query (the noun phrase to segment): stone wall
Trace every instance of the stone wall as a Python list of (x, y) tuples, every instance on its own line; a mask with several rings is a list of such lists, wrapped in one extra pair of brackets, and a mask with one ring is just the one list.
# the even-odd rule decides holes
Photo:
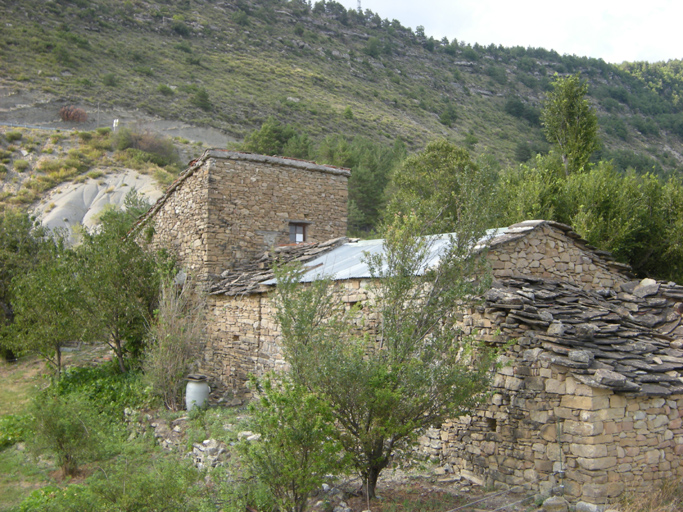
[(166, 249), (175, 255), (178, 261), (186, 270), (195, 275), (199, 276), (205, 267), (207, 258), (208, 192), (208, 186), (211, 167), (211, 162), (204, 162), (196, 165), (196, 169), (182, 181), (182, 186), (178, 186), (172, 193), (167, 195), (163, 204), (155, 213), (151, 221), (142, 226), (140, 237), (144, 237), (148, 227), (153, 228), (153, 235), (151, 239), (151, 249)]
[[(209, 296), (207, 311), (207, 347), (204, 351), (200, 367), (201, 372), (211, 376), (213, 388), (218, 387), (235, 396), (242, 398), (249, 398), (252, 394), (245, 384), (251, 374), (261, 376), (269, 372), (280, 372), (286, 370), (287, 366), (282, 351), (279, 328), (276, 321), (276, 309), (268, 293), (240, 296), (217, 295)], [(350, 309), (355, 303), (367, 300), (371, 293), (370, 280), (365, 279), (339, 282), (337, 292), (340, 298)], [(358, 324), (359, 331), (368, 332), (372, 330), (372, 318), (367, 321), (359, 319)]]
[(152, 247), (170, 249), (177, 255), (179, 263), (200, 279), (211, 273), (216, 274), (237, 264), (251, 259), (274, 246), (289, 243), (289, 223), (294, 222), (305, 224), (307, 241), (321, 241), (345, 235), (347, 226), (347, 182), (350, 174), (348, 170), (296, 160), (216, 150), (209, 150), (189, 169), (183, 173), (145, 217), (141, 225), (154, 224)]
[(612, 288), (627, 281), (627, 277), (595, 252), (582, 248), (579, 239), (545, 223), (520, 239), (493, 247), (488, 256), (495, 277), (507, 277), (530, 276), (567, 281), (587, 289)]
[(494, 379), (492, 395), (487, 404), (473, 415), (446, 422), (438, 433), (424, 436), (422, 443), (457, 472), (490, 485), (516, 486), (521, 485), (541, 493), (559, 492), (572, 502), (581, 501), (597, 504), (609, 503), (625, 491), (646, 492), (666, 479), (682, 476), (683, 432), (681, 417), (683, 413), (683, 395), (671, 398), (627, 397), (615, 394), (610, 390), (589, 387), (576, 381), (564, 368), (553, 365), (549, 358), (539, 357), (540, 349), (526, 349), (516, 346), (519, 350), (514, 364), (502, 367)]

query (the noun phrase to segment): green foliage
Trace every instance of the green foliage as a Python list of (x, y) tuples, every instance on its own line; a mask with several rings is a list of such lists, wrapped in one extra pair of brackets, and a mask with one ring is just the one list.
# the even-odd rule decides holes
[(457, 119), (457, 111), (454, 105), (449, 102), (446, 108), (442, 112), (439, 117), (439, 121), (443, 124), (450, 127), (454, 124)]
[(349, 233), (361, 234), (370, 232), (377, 227), (386, 201), (385, 194), (391, 171), (405, 158), (406, 152), (405, 145), (400, 141), (396, 141), (392, 147), (374, 143), (370, 140), (360, 137), (356, 137), (349, 142), (345, 138), (337, 136), (328, 136), (311, 152), (318, 162), (344, 167), (351, 168), (351, 175), (348, 186), (349, 192)]
[(506, 102), (504, 108), (505, 112), (513, 116), (527, 120), (531, 125), (538, 125), (540, 118), (540, 111), (537, 109), (523, 102), (517, 97), (510, 97)]
[(612, 252), (619, 261), (630, 264), (639, 275), (679, 281), (683, 280), (683, 243), (682, 238), (683, 214), (677, 202), (683, 199), (683, 183), (678, 176), (665, 181), (650, 174), (618, 173), (610, 163), (602, 161), (589, 171), (567, 177), (563, 176), (562, 165), (556, 154), (545, 157), (537, 157), (534, 163), (505, 171), (500, 178), (499, 188), (503, 213), (500, 223), (505, 225), (531, 218), (541, 218), (559, 221), (570, 225), (591, 244), (603, 250)]
[(123, 127), (117, 131), (112, 138), (114, 147), (118, 150), (127, 152), (126, 157), (139, 163), (150, 162), (160, 166), (176, 166), (180, 163), (180, 158), (177, 150), (170, 138), (148, 131), (141, 133), (136, 132), (127, 127)]
[(14, 323), (9, 326), (9, 335), (4, 344), (16, 353), (38, 352), (53, 369), (57, 377), (61, 376), (62, 367), (61, 348), (70, 342), (82, 339), (84, 334), (84, 325), (78, 314), (83, 311), (81, 274), (76, 273), (77, 262), (72, 252), (63, 246), (63, 242), (58, 242), (51, 247), (50, 256), (25, 274), (16, 276), (12, 282), (12, 303), (15, 315)]
[(254, 441), (242, 441), (240, 448), (249, 471), (259, 482), (268, 487), (274, 498), (279, 510), (290, 512), (305, 512), (310, 494), (321, 486), (327, 474), (343, 470), (343, 462), (340, 455), (341, 445), (333, 439), (335, 434), (334, 419), (331, 409), (319, 396), (285, 378), (276, 385), (269, 377), (259, 382), (252, 380), (252, 385), (259, 389), (260, 399), (257, 404), (251, 406), (251, 430), (261, 435), (261, 439)]
[(115, 73), (106, 73), (102, 78), (102, 82), (105, 86), (112, 87), (116, 87), (118, 84), (118, 80)]
[[(306, 134), (299, 135), (293, 126), (283, 124), (274, 118), (270, 116), (263, 124), (260, 129), (254, 131), (246, 137), (242, 146), (243, 150), (259, 154), (271, 155), (294, 156), (296, 155), (285, 155), (284, 148), (292, 142), (290, 147), (295, 146), (300, 146), (299, 141), (302, 136), (307, 138)], [(307, 151), (305, 158), (309, 156)]]
[(95, 233), (85, 233), (82, 244), (77, 249), (85, 278), (80, 292), (85, 308), (85, 336), (91, 340), (105, 340), (115, 352), (121, 373), (127, 370), (125, 361), (126, 355), (139, 356), (145, 332), (145, 325), (149, 322), (156, 304), (159, 282), (159, 274), (156, 270), (159, 256), (140, 247), (132, 237), (126, 237), (128, 231), (141, 212), (145, 212), (149, 205), (139, 196), (133, 192), (126, 197), (123, 211), (110, 210), (100, 217), (100, 230)]
[(153, 393), (161, 398), (168, 409), (176, 411), (182, 408), (183, 391), (185, 386), (184, 378), (190, 373), (191, 365), (196, 358), (203, 331), (203, 313), (204, 305), (195, 289), (195, 296), (188, 281), (180, 288), (169, 278), (161, 282), (161, 291), (158, 307), (155, 312), (154, 319), (149, 329), (143, 366), (146, 380), (151, 387)]
[(70, 396), (68, 400), (60, 396), (49, 393), (43, 393), (37, 396), (31, 409), (31, 413), (34, 419), (32, 426), (33, 436), (30, 441), (29, 445), (32, 451), (39, 453), (46, 451), (55, 455), (59, 466), (65, 475), (73, 476), (77, 473), (79, 465), (97, 458), (101, 456), (104, 445), (104, 435), (103, 426), (95, 404), (75, 395)]
[(191, 99), (191, 103), (196, 106), (203, 110), (207, 111), (211, 110), (213, 106), (210, 100), (208, 92), (205, 88), (200, 88), (193, 96)]
[(240, 9), (238, 9), (232, 16), (232, 20), (237, 24), (243, 26), (248, 26), (249, 24), (249, 18), (246, 12)]
[(14, 169), (18, 172), (22, 172), (26, 170), (29, 166), (29, 162), (25, 160), (21, 159), (18, 159), (13, 162)]
[(354, 118), (353, 112), (350, 106), (347, 106), (344, 111), (343, 114), (344, 118), (351, 120)]
[[(303, 288), (299, 283), (303, 271), (277, 272), (278, 282), (275, 300), (285, 356), (290, 365), (292, 380), (327, 401), (336, 420), (339, 439), (361, 477), (369, 497), (373, 498), (378, 475), (387, 466), (397, 450), (409, 443), (420, 429), (439, 424), (445, 417), (458, 416), (482, 399), (491, 362), (488, 351), (473, 351), (473, 340), (462, 335), (457, 325), (455, 311), (463, 299), (474, 296), (488, 285), (482, 255), (475, 255), (473, 241), (483, 235), (474, 222), (459, 216), (460, 225), (453, 226), (458, 235), (449, 238), (440, 256), (440, 264), (425, 271), (436, 239), (424, 236), (428, 223), (424, 217), (396, 213), (393, 224), (387, 227), (383, 253), (368, 256), (367, 261), (372, 277), (372, 299), (362, 305), (364, 318), (377, 318), (383, 327), (366, 338), (357, 328), (359, 320), (355, 309), (347, 310), (337, 295), (344, 291), (321, 279)], [(481, 277), (477, 282), (470, 278), (476, 273)]]
[(98, 411), (115, 421), (120, 421), (124, 408), (140, 408), (149, 402), (149, 398), (143, 388), (141, 374), (134, 372), (120, 374), (113, 365), (100, 365), (93, 367), (78, 367), (68, 368), (55, 386), (55, 393), (67, 400), (72, 395), (83, 397), (93, 404), (98, 404)]
[(556, 144), (562, 157), (566, 175), (586, 169), (590, 158), (594, 151), (598, 149), (599, 143), (597, 132), (598, 123), (596, 114), (585, 97), (588, 92), (588, 86), (585, 82), (581, 82), (579, 75), (575, 75), (565, 78), (557, 77), (553, 83), (553, 91), (548, 94), (543, 106), (541, 118), (547, 140), (552, 144)]
[(26, 440), (30, 431), (30, 423), (32, 419), (31, 415), (16, 415), (12, 414), (0, 416), (0, 450), (15, 444)]
[(374, 58), (379, 58), (381, 51), (381, 43), (379, 38), (373, 36), (369, 38), (363, 50), (365, 54)]
[(76, 510), (87, 510), (93, 512), (117, 512), (167, 510), (176, 512), (198, 512), (212, 509), (201, 484), (201, 473), (192, 468), (188, 461), (171, 457), (163, 458), (146, 453), (141, 455), (135, 454), (125, 454), (105, 464), (101, 464), (98, 471), (88, 481), (87, 485), (73, 484), (61, 489), (52, 485), (35, 491), (21, 503), (19, 510), (25, 512), (39, 510), (43, 512), (66, 512)]
[(5, 138), (6, 138), (8, 142), (15, 142), (22, 139), (23, 135), (22, 132), (18, 131), (10, 131), (5, 133)]
[(163, 95), (166, 96), (172, 96), (175, 94), (174, 90), (170, 87), (164, 84), (159, 84), (158, 88), (157, 86), (157, 91)]
[(408, 157), (392, 176), (393, 196), (387, 207), (387, 218), (391, 219), (393, 215), (412, 213), (418, 217), (424, 219), (426, 233), (442, 233), (453, 232), (455, 227), (468, 232), (480, 231), (480, 227), (491, 225), (491, 216), (494, 209), (491, 205), (495, 197), (495, 173), (487, 167), (481, 167), (472, 161), (467, 151), (444, 140), (429, 143), (423, 152)]

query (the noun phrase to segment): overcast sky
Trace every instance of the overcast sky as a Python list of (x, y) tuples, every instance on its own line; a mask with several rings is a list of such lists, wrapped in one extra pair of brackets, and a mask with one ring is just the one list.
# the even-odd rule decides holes
[[(540, 47), (563, 54), (600, 58), (612, 63), (627, 61), (663, 61), (683, 58), (683, 0), (652, 0), (641, 2), (633, 0), (575, 0), (571, 2), (546, 0), (361, 0), (362, 10), (370, 9), (384, 18), (399, 20), (402, 25), (414, 29), (420, 25), (424, 26), (426, 35), (439, 39), (444, 37), (487, 46), (492, 43), (505, 46)], [(357, 8), (358, 0), (337, 0), (347, 7)]]

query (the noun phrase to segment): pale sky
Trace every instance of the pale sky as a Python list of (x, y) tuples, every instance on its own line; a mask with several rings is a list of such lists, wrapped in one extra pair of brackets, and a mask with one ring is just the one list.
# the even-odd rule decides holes
[[(563, 54), (601, 58), (607, 62), (618, 63), (625, 61), (664, 61), (672, 59), (683, 59), (683, 0), (652, 0), (641, 2), (630, 0), (580, 0), (568, 1), (538, 0), (361, 0), (362, 10), (370, 9), (382, 18), (397, 19), (404, 26), (414, 29), (420, 25), (424, 26), (426, 35), (441, 40), (445, 35), (450, 41), (454, 38), (471, 44), (534, 47), (540, 47)], [(345, 7), (357, 8), (358, 0), (337, 0)]]

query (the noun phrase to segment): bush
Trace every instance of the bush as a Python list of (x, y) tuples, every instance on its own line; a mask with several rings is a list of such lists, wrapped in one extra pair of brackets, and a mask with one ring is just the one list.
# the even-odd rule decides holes
[(81, 108), (73, 106), (63, 107), (59, 110), (59, 115), (62, 121), (69, 122), (83, 122), (87, 121), (87, 113)]
[(137, 133), (128, 128), (122, 128), (113, 136), (113, 143), (115, 148), (120, 151), (127, 151), (130, 158), (138, 163), (150, 162), (160, 166), (165, 166), (179, 163), (179, 157), (176, 149), (171, 139), (152, 132)]
[(205, 88), (200, 88), (194, 95), (191, 99), (191, 103), (196, 106), (202, 109), (207, 111), (212, 108), (212, 104), (209, 98), (209, 95)]
[(8, 142), (14, 142), (22, 139), (23, 135), (21, 132), (17, 131), (10, 131), (5, 134), (5, 138), (6, 138)]
[(203, 330), (202, 302), (192, 298), (190, 285), (186, 282), (179, 291), (170, 279), (162, 284), (161, 297), (154, 322), (149, 331), (144, 363), (145, 378), (150, 385), (154, 394), (160, 397), (168, 409), (175, 411), (182, 408), (182, 400), (185, 377), (190, 373), (191, 365), (196, 355)]
[(104, 75), (102, 80), (104, 85), (111, 87), (115, 87), (118, 83), (118, 81), (115, 74), (113, 73), (109, 73)]
[(0, 417), (0, 449), (4, 448), (25, 440), (30, 431), (31, 415), (6, 415)]
[(172, 96), (175, 94), (174, 90), (170, 87), (164, 84), (160, 84), (157, 88), (158, 92), (165, 96)]
[(25, 160), (21, 159), (18, 159), (14, 161), (14, 169), (18, 172), (22, 172), (28, 168), (29, 166), (29, 162)]
[(149, 401), (148, 394), (144, 391), (142, 383), (142, 375), (138, 372), (127, 372), (123, 374), (117, 371), (116, 366), (112, 364), (93, 367), (81, 367), (69, 368), (63, 372), (62, 377), (56, 385), (56, 393), (63, 397), (68, 397), (72, 395), (85, 397), (90, 402), (99, 404), (98, 408), (100, 412), (112, 418), (120, 418), (125, 408), (139, 408), (145, 406)]
[(72, 395), (68, 400), (56, 394), (43, 393), (37, 397), (32, 405), (31, 410), (34, 419), (32, 425), (33, 435), (28, 446), (38, 455), (44, 450), (55, 455), (59, 466), (62, 470), (64, 475), (74, 476), (78, 471), (79, 465), (85, 462), (96, 459), (103, 451), (103, 441), (101, 421), (96, 412), (99, 406), (92, 403), (80, 396)]
[(250, 429), (261, 435), (260, 439), (252, 442), (244, 440), (240, 447), (247, 466), (256, 479), (269, 488), (281, 511), (304, 512), (310, 494), (323, 483), (326, 474), (343, 469), (344, 461), (340, 456), (341, 445), (334, 440), (336, 433), (330, 408), (318, 396), (295, 384), (286, 381), (275, 386), (269, 378), (259, 382), (251, 381), (262, 393), (260, 401), (251, 408), (253, 424)]

